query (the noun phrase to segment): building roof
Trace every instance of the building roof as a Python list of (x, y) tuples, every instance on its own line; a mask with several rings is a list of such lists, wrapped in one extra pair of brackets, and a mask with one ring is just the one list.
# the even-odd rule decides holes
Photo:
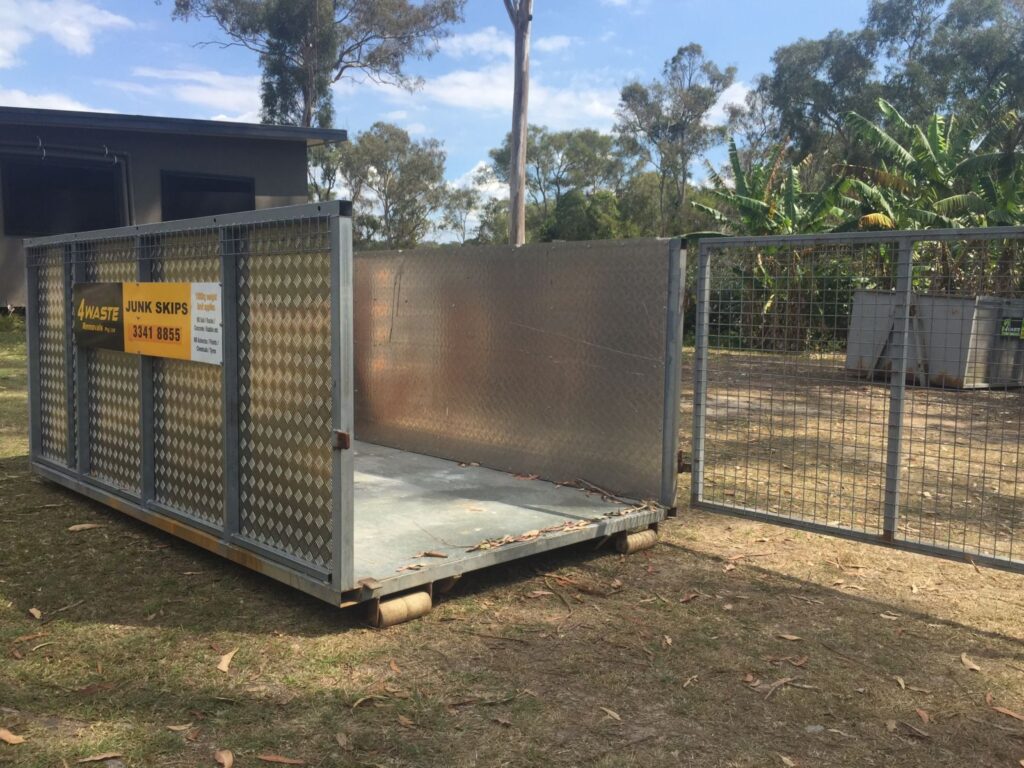
[(195, 135), (230, 138), (296, 141), (303, 141), (309, 146), (347, 141), (346, 130), (257, 124), (223, 121), (75, 111), (8, 107), (0, 107), (0, 127), (8, 125), (127, 131), (167, 134)]

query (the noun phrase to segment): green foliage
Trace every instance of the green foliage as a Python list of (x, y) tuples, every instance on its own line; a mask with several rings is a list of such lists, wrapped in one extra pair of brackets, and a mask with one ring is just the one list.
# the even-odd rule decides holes
[(794, 139), (796, 155), (832, 148), (860, 163), (868, 159), (858, 155), (856, 141), (843, 128), (845, 117), (851, 110), (874, 120), (876, 104), (881, 97), (914, 124), (924, 123), (933, 113), (971, 115), (990, 126), (985, 111), (992, 86), (1001, 81), (1005, 83), (1000, 112), (1024, 104), (1024, 3), (1019, 0), (872, 0), (862, 28), (849, 32), (834, 31), (820, 40), (802, 39), (779, 48), (772, 58), (772, 71), (760, 80), (758, 90), (779, 115), (778, 136)]
[(181, 20), (209, 19), (215, 22), (233, 45), (244, 47), (258, 54), (262, 71), (262, 102), (264, 123), (330, 126), (333, 113), (330, 85), (347, 78), (363, 76), (375, 82), (389, 83), (412, 89), (418, 86), (419, 80), (406, 74), (405, 63), (409, 58), (429, 58), (437, 51), (439, 40), (448, 34), (449, 25), (461, 19), (465, 0), (311, 0), (175, 0), (174, 17)]
[(794, 166), (785, 161), (785, 147), (777, 147), (770, 163), (755, 163), (744, 169), (735, 141), (729, 140), (731, 183), (724, 178), (708, 163), (707, 170), (711, 187), (706, 191), (711, 203), (693, 202), (694, 207), (704, 212), (725, 232), (758, 235), (779, 235), (823, 231), (843, 213), (837, 206), (844, 184), (841, 179), (823, 189), (805, 192), (801, 180), (801, 169), (808, 161)]
[(428, 139), (414, 142), (406, 131), (392, 124), (378, 122), (340, 149), (339, 172), (348, 187), (355, 210), (355, 239), (359, 245), (381, 244), (389, 248), (411, 248), (418, 244), (433, 228), (432, 215), (442, 207), (448, 192), (444, 182), (445, 154), (438, 140)]
[(681, 47), (664, 65), (661, 78), (650, 83), (630, 82), (621, 91), (615, 130), (623, 147), (658, 175), (659, 183), (658, 195), (659, 235), (668, 235), (672, 222), (687, 216), (687, 194), (691, 163), (702, 153), (722, 140), (724, 130), (707, 122), (708, 114), (721, 95), (735, 81), (735, 67), (722, 69), (705, 57), (702, 46), (693, 43)]

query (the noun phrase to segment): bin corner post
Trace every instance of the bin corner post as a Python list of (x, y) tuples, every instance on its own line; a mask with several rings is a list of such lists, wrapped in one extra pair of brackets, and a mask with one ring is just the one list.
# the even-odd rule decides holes
[(223, 503), (222, 538), (226, 541), (232, 541), (240, 531), (239, 506), (239, 452), (238, 297), (237, 257), (241, 247), (241, 227), (227, 226), (220, 230), (219, 247), (221, 282), (222, 344), (222, 445), (223, 467)]
[(693, 418), (691, 456), (691, 504), (696, 505), (703, 500), (704, 468), (704, 457), (706, 426), (706, 400), (710, 310), (709, 306), (710, 294), (710, 243), (702, 238), (699, 242), (698, 253), (698, 273), (696, 293), (696, 307), (693, 394)]
[(31, 249), (26, 249), (26, 345), (28, 360), (28, 386), (29, 406), (28, 411), (30, 460), (39, 459), (42, 451), (40, 373), (39, 346), (39, 308), (38, 285), (38, 266), (34, 262), (35, 257)]
[(685, 274), (686, 254), (680, 238), (674, 238), (669, 242), (668, 265), (668, 282), (664, 396), (662, 463), (661, 504), (668, 508), (675, 508), (678, 483), (678, 445), (681, 387), (681, 368), (683, 325), (682, 301), (685, 288)]
[[(354, 404), (353, 399), (354, 379), (353, 344), (353, 264), (351, 218), (333, 213), (329, 218), (331, 299), (332, 430), (354, 435)], [(353, 450), (349, 448), (332, 451), (332, 523), (331, 530), (333, 587), (340, 593), (354, 588), (354, 473)]]
[[(140, 451), (141, 465), (140, 480), (141, 502), (144, 507), (155, 498), (155, 485), (154, 384), (154, 359), (147, 355), (139, 355), (140, 397), (140, 424), (141, 444)], [(134, 250), (137, 263), (137, 279), (141, 282), (148, 282), (152, 280), (152, 246), (141, 236), (135, 236), (134, 241)]]
[(65, 391), (66, 425), (66, 465), (70, 468), (77, 468), (76, 421), (76, 348), (74, 336), (74, 321), (73, 288), (75, 280), (74, 266), (74, 245), (66, 244), (62, 248), (63, 266), (63, 312)]
[[(89, 413), (90, 402), (89, 389), (89, 365), (91, 353), (87, 348), (75, 345), (75, 375), (74, 379), (75, 401), (75, 411), (76, 469), (79, 476), (84, 477), (91, 473), (91, 464), (90, 447), (91, 435)], [(70, 254), (72, 270), (72, 279), (75, 284), (87, 281), (87, 245), (76, 240), (70, 245)]]
[(905, 237), (898, 240), (896, 286), (897, 303), (893, 329), (893, 351), (894, 363), (890, 375), (890, 396), (888, 422), (884, 500), (883, 539), (890, 542), (895, 538), (899, 512), (901, 471), (902, 467), (902, 440), (906, 386), (913, 277), (913, 256), (914, 240)]

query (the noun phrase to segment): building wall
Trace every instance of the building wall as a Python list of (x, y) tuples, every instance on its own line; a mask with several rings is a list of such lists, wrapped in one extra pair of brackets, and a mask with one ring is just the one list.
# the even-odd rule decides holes
[[(255, 207), (264, 208), (304, 203), (307, 199), (305, 140), (291, 141), (70, 129), (0, 126), (0, 155), (10, 151), (12, 147), (37, 148), (41, 142), (54, 157), (71, 148), (99, 157), (106, 151), (126, 156), (129, 179), (129, 195), (134, 218), (130, 223), (151, 223), (161, 221), (161, 170), (212, 175), (251, 177), (255, 181)], [(24, 255), (20, 239), (0, 235), (0, 305), (24, 306), (25, 301)], [(0, 233), (4, 232), (2, 206), (0, 206)]]

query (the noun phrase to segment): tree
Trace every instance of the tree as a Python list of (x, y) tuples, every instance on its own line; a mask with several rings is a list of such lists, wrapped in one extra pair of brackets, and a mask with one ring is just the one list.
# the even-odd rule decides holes
[(485, 203), (479, 215), (479, 223), (475, 237), (470, 241), (478, 244), (498, 244), (507, 242), (509, 210), (508, 202), (504, 199), (492, 198)]
[(482, 197), (480, 192), (475, 187), (448, 189), (445, 194), (441, 210), (441, 227), (446, 230), (452, 232), (460, 243), (464, 244), (470, 239), (469, 230), (472, 219), (480, 207)]
[(355, 220), (357, 238), (363, 242), (379, 242), (390, 248), (412, 248), (423, 239), (433, 228), (432, 214), (440, 208), (445, 198), (446, 188), (444, 183), (445, 153), (437, 140), (429, 139), (413, 142), (406, 131), (392, 124), (378, 122), (341, 148), (340, 174), (347, 184), (357, 213)]
[[(1008, 225), (1024, 223), (1024, 122), (1016, 111), (995, 109), (1003, 96), (998, 86), (989, 97), (991, 108), (975, 119), (933, 114), (923, 126), (911, 124), (895, 107), (882, 99), (879, 103), (882, 120), (876, 123), (859, 114), (850, 112), (847, 118), (850, 132), (873, 151), (874, 163), (848, 167), (858, 227), (890, 229)], [(995, 114), (995, 126), (985, 128)]]
[(723, 139), (724, 132), (721, 128), (709, 125), (706, 119), (709, 112), (721, 95), (735, 80), (735, 67), (722, 70), (704, 56), (702, 46), (692, 43), (678, 49), (675, 55), (664, 64), (661, 79), (645, 85), (635, 81), (628, 84), (621, 90), (616, 129), (627, 148), (641, 155), (659, 176), (659, 203), (660, 235), (668, 234), (667, 224), (676, 212), (685, 212), (687, 188), (692, 160)]
[(793, 138), (796, 157), (830, 148), (842, 155), (856, 151), (844, 129), (845, 115), (852, 110), (871, 119), (877, 116), (875, 104), (882, 97), (912, 123), (924, 122), (935, 112), (967, 115), (978, 112), (996, 83), (1005, 83), (1003, 108), (1024, 104), (1024, 69), (1019, 65), (1024, 56), (1024, 4), (1017, 0), (872, 0), (862, 28), (851, 32), (834, 31), (818, 41), (803, 39), (775, 50), (771, 73), (760, 80), (758, 90), (779, 113), (782, 136)]
[(730, 184), (708, 163), (706, 169), (712, 186), (705, 192), (712, 201), (711, 205), (695, 202), (693, 206), (707, 214), (727, 233), (754, 235), (781, 235), (825, 231), (838, 222), (843, 213), (837, 204), (844, 188), (844, 179), (836, 180), (824, 190), (805, 193), (800, 178), (801, 169), (809, 164), (808, 159), (796, 166), (785, 161), (786, 147), (777, 145), (773, 158), (767, 163), (755, 163), (744, 169), (735, 140), (729, 140), (729, 156), (732, 178)]
[(503, 0), (514, 31), (514, 82), (509, 181), (510, 192), (509, 241), (513, 246), (525, 244), (526, 230), (525, 211), (526, 189), (525, 172), (528, 126), (529, 48), (533, 0)]
[(588, 240), (611, 239), (620, 236), (620, 219), (617, 201), (614, 195), (608, 191), (598, 191), (587, 195), (579, 189), (573, 189), (561, 197), (553, 213), (553, 219), (548, 228), (546, 240)]
[(465, 0), (374, 0), (370, 3), (363, 0), (175, 0), (174, 19), (213, 19), (228, 39), (215, 45), (241, 46), (258, 54), (262, 70), (263, 122), (330, 127), (332, 115), (331, 84), (363, 76), (375, 81), (413, 89), (420, 82), (405, 72), (405, 61), (410, 58), (429, 58), (437, 51), (439, 40), (448, 34), (448, 26), (461, 19)]

